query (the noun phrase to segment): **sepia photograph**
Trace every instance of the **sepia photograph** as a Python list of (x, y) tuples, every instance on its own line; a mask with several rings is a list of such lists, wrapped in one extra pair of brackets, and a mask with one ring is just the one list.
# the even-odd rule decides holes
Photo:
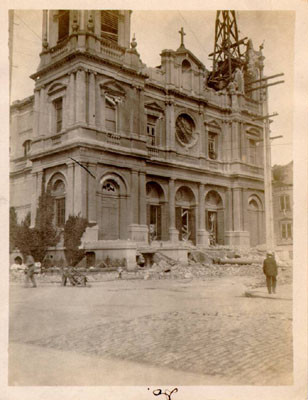
[[(215, 8), (207, 9), (152, 9), (114, 6), (111, 2), (95, 2), (91, 10), (79, 5), (54, 9), (52, 4), (30, 8), (24, 1), (23, 6), (7, 8), (8, 98), (8, 233), (7, 265), (8, 319), (6, 399), (30, 398), (30, 388), (54, 387), (46, 399), (61, 399), (61, 387), (81, 387), (78, 399), (91, 399), (83, 390), (101, 388), (111, 398), (155, 399), (222, 398), (221, 388), (230, 387), (229, 398), (236, 399), (234, 390), (244, 386), (252, 392), (265, 389), (264, 399), (285, 398), (305, 400), (307, 327), (298, 328), (306, 319), (305, 287), (307, 250), (304, 246), (301, 279), (297, 270), (301, 252), (294, 242), (302, 231), (302, 245), (307, 246), (307, 197), (295, 194), (294, 181), (296, 165), (308, 165), (294, 149), (298, 137), (296, 62), (295, 43), (298, 38), (298, 12), (294, 9)], [(125, 387), (139, 387), (140, 394), (133, 396), (124, 391)], [(307, 187), (307, 170), (296, 187)], [(302, 225), (294, 221), (296, 211), (304, 210), (301, 216)], [(297, 361), (297, 348), (302, 349), (302, 367)], [(281, 390), (281, 397), (270, 395), (269, 389)], [(208, 398), (205, 387), (218, 387)], [(294, 396), (290, 390), (300, 383), (300, 388)], [(297, 198), (305, 198), (305, 205), (302, 209)], [(307, 137), (307, 125), (300, 134)]]

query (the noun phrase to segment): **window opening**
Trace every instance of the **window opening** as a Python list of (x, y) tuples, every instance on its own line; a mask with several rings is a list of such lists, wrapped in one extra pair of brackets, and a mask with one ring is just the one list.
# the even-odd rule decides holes
[(69, 10), (59, 10), (58, 17), (58, 40), (60, 41), (65, 39), (69, 34)]
[(60, 227), (64, 226), (65, 222), (65, 198), (55, 199), (56, 205), (56, 224), (59, 228)]
[(62, 130), (62, 126), (63, 108), (63, 99), (62, 97), (54, 101), (55, 112), (56, 126), (56, 131), (57, 133), (61, 131)]
[(104, 37), (117, 43), (118, 41), (118, 25), (119, 11), (115, 10), (103, 10), (105, 11), (101, 11), (101, 35)]
[(292, 223), (282, 223), (281, 226), (281, 238), (284, 239), (292, 239)]
[(249, 140), (249, 162), (252, 164), (256, 164), (256, 142), (253, 140)]
[(209, 134), (208, 141), (208, 150), (209, 158), (215, 160), (217, 158), (216, 147), (216, 135), (214, 134)]
[(289, 195), (283, 195), (281, 196), (280, 197), (280, 210), (283, 211), (290, 211), (290, 199)]

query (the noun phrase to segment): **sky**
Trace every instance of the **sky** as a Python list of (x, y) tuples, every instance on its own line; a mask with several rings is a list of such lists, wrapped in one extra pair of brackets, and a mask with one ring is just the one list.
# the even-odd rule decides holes
[[(293, 113), (294, 35), (295, 14), (291, 11), (236, 11), (236, 15), (240, 38), (251, 37), (256, 51), (264, 41), (265, 68), (263, 73), (268, 76), (283, 72), (285, 83), (269, 88), (269, 113), (278, 112), (279, 114), (271, 125), (271, 136), (283, 135), (283, 138), (272, 140), (272, 164), (286, 164), (292, 160)], [(160, 54), (163, 49), (171, 49), (176, 50), (180, 44), (180, 35), (178, 31), (183, 27), (186, 34), (184, 38), (185, 47), (191, 51), (203, 62), (207, 69), (211, 69), (212, 63), (208, 56), (214, 49), (215, 19), (216, 11), (189, 11), (185, 10), (165, 11), (149, 11), (133, 10), (131, 21), (131, 35), (136, 34), (137, 48), (142, 60), (147, 66), (154, 67), (160, 65)], [(34, 83), (29, 77), (38, 68), (41, 46), (42, 12), (38, 10), (15, 10), (13, 50), (13, 59), (11, 95), (12, 101), (24, 98), (33, 94)]]

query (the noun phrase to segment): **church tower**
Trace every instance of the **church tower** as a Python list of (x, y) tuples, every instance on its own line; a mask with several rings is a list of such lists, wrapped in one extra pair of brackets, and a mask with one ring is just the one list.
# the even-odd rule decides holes
[[(43, 10), (42, 48), (38, 69), (31, 77), (35, 82), (34, 97), (33, 130), (31, 149), (33, 188), (31, 207), (31, 220), (34, 225), (43, 174), (56, 199), (56, 207), (55, 214), (60, 216), (57, 225), (62, 226), (70, 214), (80, 214), (94, 224), (98, 223), (97, 218), (96, 194), (104, 186), (95, 175), (103, 174), (96, 161), (104, 159), (103, 152), (115, 145), (136, 148), (145, 147), (145, 140), (139, 140), (145, 132), (143, 117), (136, 117), (143, 107), (143, 97), (141, 91), (135, 88), (142, 87), (144, 80), (141, 70), (143, 65), (137, 52), (135, 38), (130, 43), (130, 26), (131, 10)], [(115, 212), (116, 216), (105, 229), (115, 230), (111, 237), (120, 239), (128, 237), (128, 220), (124, 228), (116, 220), (120, 211), (125, 215), (128, 204), (118, 201)], [(105, 234), (102, 227), (99, 238), (104, 238)], [(116, 185), (120, 196), (121, 183)]]

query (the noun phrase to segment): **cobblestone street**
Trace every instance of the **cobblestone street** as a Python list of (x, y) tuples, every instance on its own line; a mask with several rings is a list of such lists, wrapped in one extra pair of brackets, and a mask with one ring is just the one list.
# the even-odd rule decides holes
[[(207, 280), (177, 281), (112, 281), (93, 284), (91, 288), (60, 287), (53, 285), (43, 285), (37, 289), (26, 289), (16, 285), (11, 286), (11, 304), (9, 377), (11, 385), (74, 385), (75, 380), (68, 382), (69, 374), (59, 360), (71, 360), (71, 368), (81, 360), (93, 360), (92, 371), (85, 367), (81, 374), (76, 367), (75, 378), (81, 385), (145, 385), (177, 379), (176, 383), (187, 384), (280, 385), (292, 384), (292, 306), (290, 286), (281, 287), (281, 292), (288, 293), (289, 297), (278, 294), (274, 297), (265, 296), (245, 297), (245, 292), (252, 279), (245, 277), (227, 277)], [(33, 370), (40, 368), (40, 374), (29, 373), (33, 362)], [(109, 368), (117, 368), (116, 374), (110, 374)], [(137, 371), (148, 371), (146, 377)], [(44, 367), (44, 353), (48, 359)]]

